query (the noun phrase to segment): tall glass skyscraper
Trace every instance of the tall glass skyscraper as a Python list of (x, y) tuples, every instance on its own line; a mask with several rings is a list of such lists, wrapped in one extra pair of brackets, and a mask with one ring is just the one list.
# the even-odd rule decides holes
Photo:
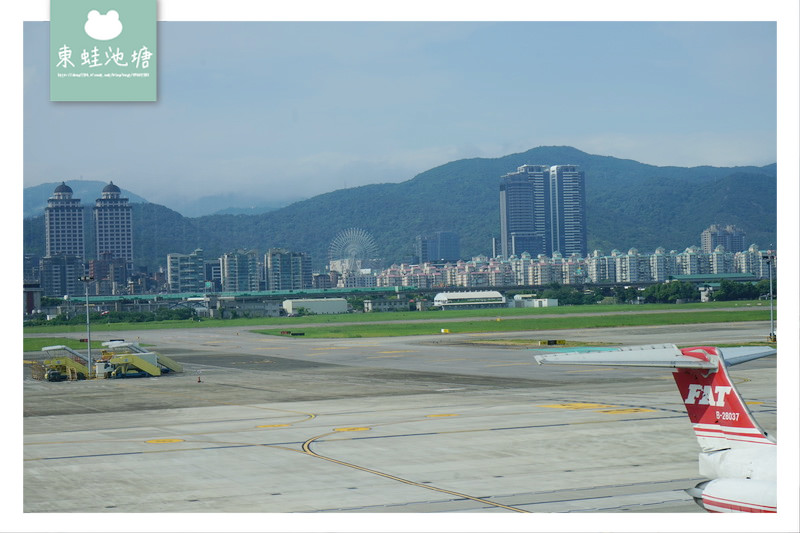
[(459, 235), (453, 232), (443, 231), (437, 231), (431, 234), (418, 235), (416, 238), (416, 255), (420, 263), (433, 262), (446, 262), (450, 261), (454, 262), (460, 260), (460, 240)]
[(515, 172), (504, 175), (500, 180), (501, 255), (505, 258), (527, 252), (533, 257), (546, 253), (550, 248), (550, 240), (548, 219), (549, 215), (550, 197), (548, 193), (549, 185), (549, 167), (540, 165), (522, 165)]
[(560, 252), (564, 257), (576, 253), (585, 256), (586, 251), (585, 196), (584, 173), (574, 165), (522, 165), (515, 172), (504, 175), (500, 179), (501, 256), (506, 258), (528, 252), (533, 258), (542, 253), (549, 256), (554, 252)]
[(551, 233), (552, 251), (559, 251), (565, 258), (575, 253), (585, 257), (587, 248), (586, 237), (585, 182), (584, 172), (579, 170), (576, 165), (555, 165), (550, 168), (550, 177)]

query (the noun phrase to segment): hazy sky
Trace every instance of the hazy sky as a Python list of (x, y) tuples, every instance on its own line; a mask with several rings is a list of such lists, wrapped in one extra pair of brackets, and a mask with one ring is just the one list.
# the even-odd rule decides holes
[(461, 158), (496, 157), (544, 145), (570, 145), (590, 153), (634, 159), (655, 165), (761, 165), (776, 162), (776, 26), (774, 22), (427, 22), (159, 22), (157, 103), (62, 103), (49, 101), (48, 24), (31, 22), (24, 27), (24, 186), (75, 178), (110, 180), (157, 203), (168, 205), (173, 196), (196, 197), (226, 192), (247, 192), (254, 200), (306, 197), (336, 189), (372, 183), (403, 181), (432, 167)]

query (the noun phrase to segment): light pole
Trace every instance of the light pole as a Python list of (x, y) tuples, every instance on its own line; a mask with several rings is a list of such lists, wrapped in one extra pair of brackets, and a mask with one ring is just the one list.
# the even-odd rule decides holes
[(82, 276), (78, 279), (84, 283), (85, 287), (86, 318), (87, 338), (87, 368), (88, 372), (87, 379), (91, 378), (92, 372), (91, 336), (90, 329), (89, 293), (89, 283), (95, 279), (91, 276)]
[(767, 264), (769, 271), (769, 280), (770, 302), (770, 327), (769, 340), (772, 342), (776, 342), (776, 336), (774, 326), (774, 311), (773, 278), (773, 264), (775, 260), (775, 254), (774, 250), (767, 250), (762, 256)]

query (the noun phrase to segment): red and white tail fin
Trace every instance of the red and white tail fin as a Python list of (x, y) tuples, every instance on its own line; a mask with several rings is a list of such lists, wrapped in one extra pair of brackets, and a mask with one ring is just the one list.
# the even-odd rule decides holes
[(713, 347), (695, 347), (680, 349), (682, 355), (715, 364), (715, 369), (677, 368), (674, 372), (674, 377), (701, 448), (705, 452), (727, 449), (744, 448), (760, 445), (775, 446), (775, 441), (757, 423), (731, 380), (726, 368), (725, 361), (720, 349)]
[(727, 366), (774, 354), (777, 350), (767, 347), (742, 347), (723, 350), (731, 355), (726, 359), (718, 347), (696, 347), (679, 349), (673, 344), (621, 348), (613, 351), (547, 354), (534, 356), (539, 363), (625, 366), (666, 367), (674, 369), (674, 377), (703, 452), (763, 445), (775, 446), (775, 442), (756, 422), (731, 380), (726, 370)]
[(743, 347), (722, 349), (711, 347), (698, 347), (679, 349), (673, 345), (652, 345), (601, 352), (565, 353), (535, 355), (536, 362), (563, 364), (660, 367), (672, 368), (675, 380), (702, 451), (699, 455), (699, 474), (713, 479), (687, 491), (705, 509), (715, 512), (776, 512), (776, 441), (757, 424), (727, 373), (727, 366), (775, 354), (777, 350), (767, 347)]

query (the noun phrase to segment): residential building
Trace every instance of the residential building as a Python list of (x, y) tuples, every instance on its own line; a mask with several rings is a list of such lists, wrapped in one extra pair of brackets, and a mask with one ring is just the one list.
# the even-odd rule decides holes
[(710, 255), (709, 260), (710, 273), (717, 274), (724, 274), (733, 272), (733, 254), (727, 253), (723, 245), (718, 245)]
[(599, 250), (594, 250), (585, 260), (587, 281), (594, 283), (612, 283), (616, 282), (616, 262), (612, 251), (612, 256), (606, 256)]
[(294, 290), (310, 288), (313, 286), (312, 279), (311, 257), (305, 253), (293, 252), (280, 248), (270, 248), (264, 256), (266, 285), (268, 290)]
[(631, 282), (650, 281), (650, 273), (649, 260), (639, 254), (637, 249), (631, 248), (627, 254), (620, 254), (615, 257), (615, 265), (616, 271), (615, 275), (616, 281), (626, 283)]
[(239, 250), (239, 251), (227, 253), (220, 257), (220, 267), (222, 290), (224, 292), (238, 292), (259, 291), (259, 278), (258, 257), (256, 251), (251, 251)]
[(763, 256), (768, 252), (759, 250), (756, 244), (752, 244), (746, 251), (734, 253), (734, 267), (736, 271), (744, 273), (749, 273), (761, 279), (765, 279), (769, 278), (769, 265)]
[(116, 295), (128, 293), (128, 267), (125, 260), (121, 258), (116, 258), (109, 252), (105, 252), (97, 259), (89, 260), (88, 265), (89, 275), (94, 281), (94, 292), (98, 295)]
[(206, 260), (204, 266), (205, 272), (206, 290), (209, 292), (217, 292), (221, 290), (221, 268), (219, 260)]
[(206, 270), (206, 264), (204, 260), (204, 254), (202, 249), (198, 248), (189, 254), (172, 253), (167, 255), (167, 280), (170, 293), (202, 292), (205, 292)]
[(132, 209), (128, 199), (121, 197), (121, 189), (111, 182), (102, 189), (101, 198), (96, 200), (94, 210), (94, 217), (96, 248), (96, 257), (100, 257), (104, 254), (110, 253), (115, 258), (124, 259), (129, 271), (133, 271), (133, 246)]
[(651, 281), (662, 282), (669, 280), (672, 277), (679, 273), (677, 266), (676, 251), (671, 251), (667, 254), (664, 248), (660, 247), (655, 250), (654, 254), (649, 255)]
[(84, 261), (85, 255), (84, 230), (84, 209), (79, 199), (73, 198), (73, 190), (63, 182), (53, 191), (53, 196), (49, 198), (44, 212), (45, 218), (45, 257), (53, 257), (58, 255), (77, 257)]
[(80, 257), (72, 255), (57, 255), (41, 258), (40, 263), (40, 270), (42, 295), (54, 297), (73, 296), (82, 296), (86, 293), (80, 277), (84, 276), (84, 264)]
[(710, 273), (710, 263), (708, 254), (703, 253), (697, 246), (690, 246), (677, 255), (678, 275), (697, 275)]
[(724, 226), (713, 224), (701, 233), (701, 247), (703, 252), (709, 254), (713, 253), (718, 246), (723, 246), (725, 252), (737, 252), (746, 250), (746, 234), (734, 225), (728, 225)]
[(331, 280), (331, 275), (324, 273), (312, 273), (312, 288), (317, 289), (325, 289), (333, 287)]
[(342, 273), (338, 276), (337, 287), (340, 288), (362, 288), (377, 287), (377, 276), (369, 269), (360, 269), (358, 270), (352, 270)]

